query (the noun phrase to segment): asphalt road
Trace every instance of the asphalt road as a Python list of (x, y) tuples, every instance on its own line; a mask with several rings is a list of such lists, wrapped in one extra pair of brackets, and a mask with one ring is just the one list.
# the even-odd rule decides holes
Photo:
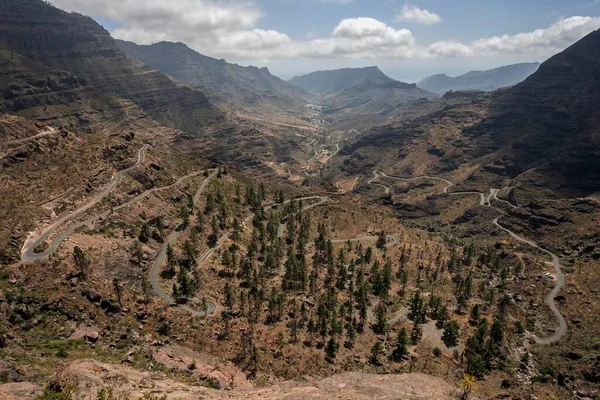
[[(159, 282), (158, 278), (161, 268), (165, 261), (166, 255), (166, 250), (169, 244), (173, 247), (181, 231), (180, 227), (176, 227), (168, 236), (160, 250), (150, 270), (150, 279), (151, 285), (155, 294), (170, 305), (176, 305), (175, 300), (165, 292)], [(209, 182), (217, 175), (217, 171), (213, 171), (202, 183), (197, 190), (193, 199), (195, 204), (199, 199)], [(187, 311), (194, 316), (201, 317), (207, 316), (205, 312), (196, 310), (186, 304), (180, 306), (181, 308)], [(216, 309), (216, 304), (212, 301), (207, 299), (207, 314), (210, 315), (214, 313)], [(198, 265), (206, 259), (208, 258), (207, 251), (215, 251), (215, 248), (207, 250), (201, 257), (198, 262)]]
[[(143, 163), (145, 159), (145, 152), (149, 145), (144, 145), (138, 152), (138, 158), (135, 164), (128, 168), (116, 172), (115, 176), (109, 186), (102, 191), (89, 202), (85, 205), (59, 219), (43, 230), (40, 236), (26, 244), (22, 251), (21, 258), (23, 262), (31, 262), (45, 258), (54, 252), (66, 237), (73, 233), (78, 228), (87, 224), (87, 221), (76, 224), (61, 234), (49, 245), (47, 249), (39, 253), (34, 250), (41, 244), (58, 228), (63, 224), (92, 207), (99, 203), (102, 199), (116, 188), (122, 180), (123, 174), (137, 167)], [(103, 216), (99, 215), (93, 219)]]
[[(517, 207), (508, 201), (500, 199), (497, 196), (501, 189), (490, 189), (490, 193), (487, 196), (480, 192), (469, 191), (448, 193), (448, 191), (454, 184), (450, 181), (443, 178), (428, 176), (423, 176), (411, 178), (405, 178), (388, 175), (380, 171), (373, 171), (374, 177), (367, 183), (372, 184), (376, 180), (382, 177), (408, 182), (423, 179), (429, 179), (444, 182), (446, 186), (443, 191), (447, 195), (456, 195), (475, 194), (480, 196), (480, 205), (494, 208), (502, 214), (492, 221), (494, 225), (507, 233), (514, 239), (520, 242), (528, 245), (546, 254), (551, 257), (551, 262), (555, 270), (557, 283), (550, 293), (546, 297), (546, 302), (557, 319), (559, 324), (554, 334), (546, 338), (541, 338), (531, 334), (531, 337), (539, 344), (551, 344), (558, 341), (566, 334), (568, 327), (565, 319), (558, 309), (556, 305), (555, 299), (559, 292), (565, 284), (565, 279), (558, 256), (548, 250), (541, 247), (536, 243), (519, 235), (500, 224), (499, 221), (507, 213), (500, 209), (491, 206), (491, 201), (493, 200), (506, 205), (513, 209)], [(389, 193), (389, 189), (385, 193)]]

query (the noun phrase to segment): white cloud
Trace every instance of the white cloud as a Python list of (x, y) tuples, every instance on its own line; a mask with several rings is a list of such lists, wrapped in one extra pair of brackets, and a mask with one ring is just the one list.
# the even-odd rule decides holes
[(468, 56), (487, 57), (525, 55), (546, 57), (561, 51), (594, 30), (600, 29), (600, 17), (589, 17), (575, 16), (568, 18), (564, 18), (559, 20), (546, 29), (538, 29), (531, 32), (491, 37), (477, 40), (469, 44), (464, 44), (457, 42), (438, 42), (430, 45), (428, 50), (430, 55), (446, 57), (455, 57)]
[(468, 56), (472, 54), (472, 50), (470, 47), (459, 42), (449, 41), (440, 41), (433, 44), (429, 46), (429, 53), (433, 55), (445, 57), (449, 57)]
[[(143, 44), (148, 44), (164, 40), (184, 43), (204, 54), (237, 62), (256, 60), (323, 59), (422, 59), (436, 57), (507, 58), (522, 55), (532, 58), (544, 58), (562, 50), (592, 31), (600, 28), (600, 17), (590, 17), (578, 16), (561, 19), (545, 29), (538, 29), (530, 32), (484, 38), (467, 43), (448, 39), (430, 44), (418, 43), (409, 29), (396, 29), (376, 19), (363, 17), (343, 19), (335, 26), (329, 35), (303, 40), (290, 38), (287, 34), (257, 26), (263, 13), (256, 4), (242, 0), (115, 0), (92, 1), (88, 0), (53, 0), (56, 5), (67, 10), (74, 10), (85, 14), (104, 17), (115, 21), (118, 27), (111, 32), (115, 37)], [(425, 15), (431, 21), (435, 20), (431, 13), (407, 5), (402, 12), (415, 21)], [(342, 2), (348, 0), (320, 0)]]
[(412, 22), (425, 25), (431, 25), (439, 23), (442, 21), (441, 17), (437, 14), (427, 10), (421, 9), (416, 6), (405, 4), (402, 9), (401, 13), (395, 17), (396, 21), (401, 22)]

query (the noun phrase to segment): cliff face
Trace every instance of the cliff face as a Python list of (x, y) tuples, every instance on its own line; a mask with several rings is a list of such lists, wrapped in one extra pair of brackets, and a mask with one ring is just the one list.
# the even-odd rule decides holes
[(70, 73), (73, 77), (69, 78), (79, 85), (86, 84), (92, 86), (100, 94), (126, 99), (134, 103), (150, 116), (167, 125), (193, 133), (197, 133), (199, 127), (209, 125), (222, 118), (221, 112), (211, 106), (207, 98), (201, 92), (183, 87), (179, 87), (161, 73), (139, 66), (127, 58), (107, 31), (90, 18), (74, 13), (67, 13), (39, 0), (8, 0), (0, 4), (0, 46), (48, 68)]
[(193, 50), (182, 43), (162, 42), (147, 46), (139, 45), (131, 42), (117, 41), (120, 47), (129, 57), (171, 76), (187, 84), (207, 89), (207, 95), (213, 95), (215, 101), (232, 103), (241, 108), (257, 111), (287, 110), (304, 107), (308, 93), (272, 75), (267, 68), (259, 68), (252, 66), (245, 67), (203, 55)]

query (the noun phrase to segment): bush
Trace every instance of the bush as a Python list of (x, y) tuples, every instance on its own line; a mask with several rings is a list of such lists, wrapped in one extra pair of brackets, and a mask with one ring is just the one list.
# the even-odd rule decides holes
[(77, 386), (73, 384), (58, 385), (54, 384), (50, 384), (42, 393), (35, 398), (35, 400), (74, 400), (74, 395), (78, 390)]
[(433, 351), (433, 355), (438, 358), (442, 356), (442, 352), (440, 348), (439, 347), (435, 347)]

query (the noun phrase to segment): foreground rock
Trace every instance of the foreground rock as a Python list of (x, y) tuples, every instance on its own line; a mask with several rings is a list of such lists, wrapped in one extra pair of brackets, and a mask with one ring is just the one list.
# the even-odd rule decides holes
[(213, 387), (224, 389), (243, 388), (252, 388), (252, 384), (246, 380), (245, 374), (230, 362), (221, 362), (216, 357), (196, 352), (190, 349), (184, 347), (171, 345), (163, 348), (158, 348), (153, 351), (152, 358), (156, 361), (171, 369), (182, 371), (189, 371), (189, 373), (200, 381), (209, 381)]
[(334, 398), (355, 399), (452, 399), (456, 389), (441, 379), (421, 374), (379, 375), (360, 373), (345, 373), (321, 380), (302, 383), (288, 382), (258, 389), (240, 389), (224, 391), (195, 386), (175, 381), (163, 373), (140, 371), (125, 365), (104, 364), (91, 360), (77, 360), (55, 377), (58, 382), (73, 382), (77, 384), (83, 398), (95, 398), (98, 391), (103, 388), (110, 388), (122, 398), (136, 400), (148, 393), (160, 396), (165, 395), (170, 400), (215, 399), (330, 399)]
[(0, 384), (0, 399), (5, 400), (26, 400), (33, 399), (39, 395), (42, 391), (42, 388), (38, 386), (28, 382), (21, 382), (17, 383), (10, 383)]

